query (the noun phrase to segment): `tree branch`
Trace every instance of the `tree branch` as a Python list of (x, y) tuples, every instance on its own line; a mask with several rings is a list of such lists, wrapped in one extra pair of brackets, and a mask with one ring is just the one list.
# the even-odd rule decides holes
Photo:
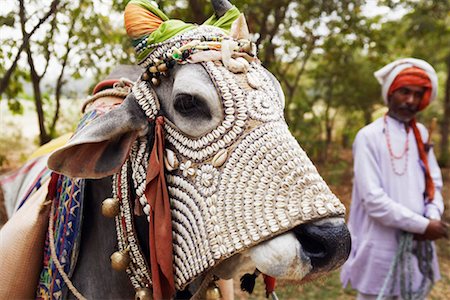
[[(0, 95), (3, 94), (7, 87), (10, 79), (17, 66), (18, 61), (23, 51), (29, 44), (29, 40), (36, 31), (47, 19), (57, 11), (57, 7), (61, 0), (53, 0), (50, 6), (49, 10), (39, 21), (32, 30), (28, 33), (24, 32), (22, 45), (19, 48), (15, 58), (12, 64), (9, 69), (5, 73), (5, 75), (1, 78), (0, 85)], [(23, 5), (23, 0), (19, 0), (19, 5)]]
[[(38, 116), (38, 120), (40, 132), (40, 143), (41, 145), (49, 141), (49, 138), (46, 131), (45, 127), (44, 114), (42, 104), (42, 100), (40, 88), (40, 82), (41, 78), (37, 73), (35, 67), (29, 42), (25, 48), (27, 56), (28, 61), (30, 68), (30, 74), (34, 93), (34, 97), (36, 109)], [(25, 30), (26, 22), (25, 13), (24, 0), (19, 0), (19, 14), (22, 34), (26, 37), (26, 28)]]
[(53, 40), (54, 32), (57, 27), (57, 21), (56, 23), (57, 17), (57, 12), (56, 12), (53, 17), (52, 21), (50, 22), (51, 24), (50, 34), (47, 38), (46, 36), (46, 41), (44, 44), (44, 48), (46, 64), (40, 77), (42, 79), (45, 75), (49, 66), (51, 52), (49, 48), (50, 41), (52, 41)]
[[(300, 83), (301, 76), (302, 76), (306, 68), (307, 63), (312, 54), (312, 53), (315, 48), (317, 37), (313, 36), (307, 48), (307, 50), (301, 64), (300, 68), (295, 76), (295, 77), (291, 84), (288, 80), (284, 80), (284, 84), (285, 84), (288, 90), (288, 94), (286, 98), (286, 106), (290, 106), (289, 105), (292, 101), (295, 95), (295, 91), (296, 91)], [(296, 57), (293, 61), (287, 64), (286, 71), (293, 65), (296, 64), (297, 61), (300, 55), (300, 50)], [(281, 76), (282, 79), (285, 76)]]
[[(63, 85), (66, 83), (64, 79), (65, 68), (66, 68), (70, 52), (71, 52), (70, 41), (71, 37), (74, 36), (74, 30), (76, 22), (80, 13), (79, 9), (74, 14), (68, 33), (68, 37), (65, 46), (66, 52), (62, 58), (62, 64), (61, 71), (58, 77), (56, 85), (55, 94), (56, 105), (50, 129), (51, 132), (55, 130), (57, 120), (59, 119), (60, 105), (60, 101), (62, 89)], [(82, 6), (83, 1), (81, 1), (79, 6)]]
[(265, 49), (263, 63), (266, 67), (269, 67), (273, 61), (275, 47), (272, 43), (272, 41), (276, 34), (278, 33), (279, 27), (285, 16), (289, 5), (289, 2), (287, 2), (280, 5), (280, 6), (276, 8), (274, 18), (274, 23), (266, 35), (268, 43), (267, 44), (267, 48)]

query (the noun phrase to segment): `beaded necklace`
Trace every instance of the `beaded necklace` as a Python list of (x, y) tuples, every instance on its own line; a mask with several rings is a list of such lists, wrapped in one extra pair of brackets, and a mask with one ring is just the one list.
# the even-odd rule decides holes
[[(388, 124), (387, 121), (387, 114), (385, 114), (384, 117), (384, 130), (387, 144), (390, 158), (391, 165), (393, 170), (396, 175), (401, 176), (405, 174), (407, 170), (408, 163), (409, 141), (409, 127), (407, 130), (406, 140), (403, 149), (402, 153), (400, 155), (396, 155), (393, 151), (392, 147), (391, 142)], [(404, 163), (403, 170), (399, 171), (396, 169), (395, 164), (395, 160), (400, 160), (404, 158), (402, 157), (405, 157), (405, 161)]]

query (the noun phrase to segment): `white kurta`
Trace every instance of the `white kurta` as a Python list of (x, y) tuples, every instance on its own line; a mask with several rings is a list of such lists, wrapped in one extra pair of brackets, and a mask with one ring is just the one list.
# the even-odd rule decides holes
[[(377, 295), (381, 289), (388, 272), (398, 246), (398, 242), (401, 231), (423, 234), (429, 222), (428, 218), (439, 219), (443, 213), (442, 184), (441, 173), (432, 149), (428, 155), (430, 171), (436, 188), (435, 197), (431, 203), (425, 204), (424, 196), (425, 186), (425, 177), (412, 128), (407, 134), (404, 124), (387, 116), (387, 126), (389, 133), (391, 146), (394, 154), (399, 156), (403, 151), (408, 134), (409, 142), (408, 154), (392, 163), (387, 143), (384, 121), (381, 117), (359, 131), (357, 135), (353, 146), (354, 164), (354, 182), (348, 226), (352, 236), (352, 248), (349, 258), (342, 268), (341, 279), (344, 286), (350, 283), (352, 287), (363, 293)], [(413, 259), (414, 266), (413, 285), (417, 288), (422, 277), (417, 267), (417, 261)], [(417, 124), (424, 142), (428, 140), (428, 132), (422, 124)], [(440, 278), (436, 255), (434, 252), (433, 267), (436, 280)], [(399, 290), (397, 285), (393, 295), (398, 295)], [(395, 174), (403, 172), (406, 163), (406, 170), (403, 175)]]

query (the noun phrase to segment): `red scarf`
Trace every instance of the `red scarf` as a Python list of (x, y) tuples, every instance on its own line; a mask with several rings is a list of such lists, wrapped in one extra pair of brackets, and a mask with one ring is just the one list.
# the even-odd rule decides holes
[(172, 298), (175, 293), (175, 287), (173, 271), (173, 249), (172, 228), (170, 204), (164, 171), (164, 117), (158, 116), (155, 122), (155, 141), (150, 156), (146, 179), (147, 185), (145, 192), (146, 197), (150, 206), (149, 235), (150, 257), (150, 261), (153, 286), (153, 297), (155, 300)]
[(434, 183), (431, 176), (430, 171), (427, 154), (424, 143), (423, 143), (421, 135), (416, 123), (416, 119), (412, 119), (409, 124), (413, 130), (413, 131), (416, 141), (420, 158), (423, 163), (424, 167), (425, 178), (426, 188), (425, 192), (427, 197), (430, 202), (434, 199), (435, 188)]

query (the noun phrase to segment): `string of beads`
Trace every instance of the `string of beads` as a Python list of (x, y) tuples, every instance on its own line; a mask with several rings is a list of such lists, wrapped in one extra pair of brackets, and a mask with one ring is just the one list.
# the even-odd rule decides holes
[[(406, 136), (406, 140), (404, 145), (402, 153), (400, 155), (396, 155), (393, 150), (390, 135), (389, 128), (387, 120), (387, 114), (385, 114), (384, 117), (384, 129), (386, 140), (387, 145), (389, 153), (391, 165), (394, 173), (399, 176), (401, 176), (405, 174), (407, 170), (408, 165), (409, 141), (409, 130), (407, 130)], [(401, 171), (397, 170), (396, 166), (395, 161), (403, 159), (404, 157), (404, 165), (402, 170)]]

